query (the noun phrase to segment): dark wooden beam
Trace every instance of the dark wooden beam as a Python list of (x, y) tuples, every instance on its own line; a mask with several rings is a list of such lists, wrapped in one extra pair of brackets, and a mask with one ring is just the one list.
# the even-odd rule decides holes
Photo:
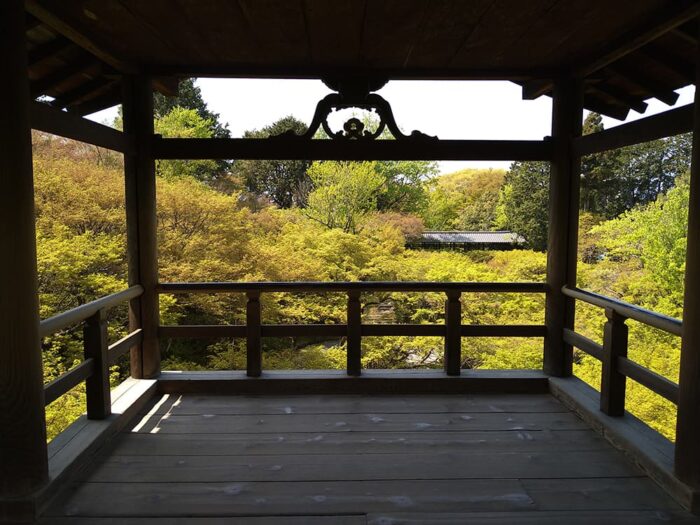
[(564, 329), (573, 330), (575, 306), (574, 300), (564, 295), (561, 289), (566, 285), (574, 288), (576, 284), (580, 172), (581, 159), (573, 150), (571, 142), (582, 134), (583, 93), (582, 81), (571, 78), (563, 78), (554, 83), (552, 122), (552, 133), (554, 148), (551, 169), (549, 195), (549, 223), (547, 258), (547, 282), (550, 290), (546, 297), (545, 323), (547, 327), (543, 363), (545, 373), (554, 376), (564, 377), (572, 375), (573, 349), (564, 339)]
[(32, 102), (31, 107), (31, 125), (33, 129), (83, 142), (108, 149), (125, 153), (133, 152), (135, 150), (133, 138), (129, 135), (109, 127), (59, 110), (39, 102)]
[(686, 31), (681, 27), (677, 27), (672, 30), (671, 33), (673, 36), (694, 47), (698, 45), (698, 37)]
[(648, 59), (676, 75), (686, 80), (690, 85), (694, 80), (694, 64), (685, 61), (679, 57), (653, 43), (651, 43), (638, 51)]
[(78, 27), (74, 22), (63, 17), (54, 10), (46, 7), (44, 2), (37, 0), (26, 0), (26, 10), (43, 23), (73, 42), (80, 47), (88, 51), (117, 70), (123, 73), (136, 73), (139, 69), (136, 65), (124, 58), (119, 56), (104, 43), (81, 32)]
[[(586, 78), (635, 51), (650, 42), (671, 31), (678, 31), (676, 28), (700, 15), (700, 3), (693, 0), (682, 0), (668, 5), (658, 12), (654, 14), (636, 28), (631, 30), (610, 42), (595, 53), (589, 56), (577, 59), (569, 66), (570, 74), (578, 78)], [(547, 83), (536, 80), (524, 90), (524, 98), (535, 98), (551, 90), (553, 84), (551, 80)], [(531, 75), (535, 78), (548, 78), (547, 74), (537, 77)], [(555, 77), (549, 75), (550, 79)]]
[(29, 32), (43, 24), (42, 23), (42, 22), (31, 15), (27, 13), (25, 20), (25, 32)]
[(599, 132), (583, 136), (574, 140), (573, 145), (576, 154), (583, 156), (659, 139), (692, 131), (693, 125), (694, 103), (683, 106)]
[(59, 37), (42, 44), (40, 44), (28, 51), (28, 61), (31, 66), (43, 61), (57, 56), (74, 46), (73, 42), (61, 37)]
[(155, 135), (153, 139), (153, 154), (157, 159), (267, 159), (352, 160), (549, 160), (551, 155), (551, 143), (547, 141), (519, 141), (495, 140), (491, 141), (449, 140), (388, 140), (366, 141), (314, 140), (280, 138), (266, 139), (165, 139)]
[[(700, 90), (696, 90), (691, 166), (688, 226), (682, 336), (679, 384), (679, 397), (676, 436), (675, 459), (675, 472), (680, 479), (697, 490), (700, 489), (700, 274), (697, 270), (700, 266), (700, 188)], [(700, 84), (700, 52), (696, 51), (697, 63), (696, 84)]]
[(130, 285), (140, 284), (145, 290), (140, 297), (130, 303), (130, 332), (141, 328), (143, 335), (142, 343), (131, 350), (131, 376), (138, 378), (156, 378), (160, 372), (160, 352), (158, 342), (159, 308), (157, 287), (158, 281), (156, 195), (156, 179), (152, 143), (154, 121), (153, 116), (153, 89), (150, 77), (141, 75), (124, 77), (123, 115), (125, 131), (134, 137), (136, 149), (134, 153), (125, 155), (125, 197), (126, 201), (128, 278)]
[(653, 78), (646, 73), (619, 63), (607, 68), (611, 73), (619, 77), (636, 86), (640, 89), (649, 93), (649, 98), (656, 98), (662, 102), (669, 105), (674, 105), (678, 99), (679, 95), (665, 84), (661, 83), (655, 78)]
[(552, 79), (536, 79), (522, 83), (522, 98), (525, 100), (533, 100), (550, 92), (552, 88)]
[(110, 84), (114, 84), (118, 81), (106, 77), (98, 76), (79, 85), (67, 92), (62, 94), (54, 99), (51, 103), (52, 106), (60, 108), (65, 108), (75, 104), (84, 99), (89, 99), (94, 94), (102, 90)]
[(46, 484), (48, 477), (41, 345), (39, 335), (38, 296), (30, 116), (30, 107), (24, 1), (20, 0), (5, 0), (0, 3), (0, 60), (4, 77), (0, 85), (0, 97), (4, 105), (0, 122), (0, 143), (3, 149), (0, 161), (0, 244), (5, 255), (0, 258), (0, 386), (0, 517), (9, 520), (34, 522), (30, 504), (23, 506), (31, 515), (9, 515), (13, 508), (7, 500), (13, 498), (26, 498)]
[(66, 66), (62, 67), (47, 75), (31, 82), (31, 97), (36, 97), (52, 90), (64, 82), (91, 69), (95, 68), (100, 64), (99, 60), (89, 54), (85, 54), (84, 56), (70, 63)]
[(624, 34), (605, 45), (605, 47), (589, 59), (582, 62), (574, 68), (573, 75), (580, 77), (586, 77), (615, 62), (668, 32), (693, 19), (700, 15), (700, 2), (693, 0), (681, 0), (666, 5), (661, 11), (656, 13), (638, 27)]
[(627, 107), (636, 111), (639, 113), (644, 113), (649, 105), (643, 101), (629, 95), (624, 91), (614, 86), (605, 84), (589, 84), (586, 89), (596, 94), (598, 94), (611, 100), (616, 105), (618, 105), (624, 108)]
[(119, 85), (115, 85), (90, 100), (77, 105), (72, 106), (66, 109), (71, 114), (81, 116), (89, 115), (110, 107), (118, 105), (122, 102), (122, 91)]
[(600, 95), (592, 94), (587, 94), (584, 98), (584, 107), (589, 110), (598, 113), (620, 120), (625, 120), (629, 113), (630, 109), (627, 107), (605, 101)]
[(342, 68), (331, 66), (317, 66), (278, 64), (271, 66), (260, 66), (243, 63), (219, 66), (159, 65), (147, 66), (147, 71), (154, 76), (186, 78), (195, 77), (230, 78), (258, 78), (315, 79), (341, 77), (379, 77), (391, 80), (491, 80), (525, 81), (544, 78), (550, 78), (557, 73), (553, 69), (523, 68), (496, 68), (464, 69), (444, 67), (376, 68)]

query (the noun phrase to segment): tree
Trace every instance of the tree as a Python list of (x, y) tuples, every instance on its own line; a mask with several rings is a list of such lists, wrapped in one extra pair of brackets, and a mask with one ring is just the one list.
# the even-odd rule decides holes
[(424, 209), (427, 204), (427, 198), (425, 184), (438, 173), (437, 163), (425, 161), (380, 161), (375, 163), (377, 171), (383, 177), (384, 182), (377, 197), (377, 206), (380, 211), (390, 211), (402, 213), (416, 213)]
[[(211, 121), (203, 118), (193, 109), (186, 109), (176, 105), (170, 112), (156, 119), (154, 125), (156, 133), (172, 138), (210, 138), (212, 134), (211, 127)], [(219, 167), (216, 161), (212, 160), (158, 160), (156, 166), (158, 175), (165, 177), (181, 177), (185, 176), (192, 177), (203, 182), (212, 182), (218, 179), (220, 174)]]
[(308, 205), (304, 212), (306, 216), (331, 229), (338, 228), (347, 233), (357, 233), (361, 219), (371, 212), (377, 210), (377, 194), (383, 183), (383, 179), (373, 162), (345, 162), (327, 161), (313, 163), (309, 169), (308, 174), (315, 187), (314, 191), (309, 194)]
[[(264, 196), (281, 208), (302, 207), (306, 206), (309, 193), (312, 188), (312, 182), (306, 173), (311, 161), (301, 160), (236, 160), (233, 165), (233, 173), (239, 177), (247, 190), (255, 195)], [(300, 135), (306, 132), (307, 126), (292, 116), (287, 116), (260, 130), (249, 130), (244, 133), (244, 138), (268, 138), (291, 130)]]
[(535, 250), (542, 251), (546, 250), (547, 246), (549, 186), (550, 167), (548, 162), (514, 162), (505, 177), (504, 186), (500, 194), (499, 206), (500, 210), (499, 227), (506, 228), (518, 233), (524, 237), (528, 246)]
[(428, 204), (423, 211), (423, 218), (429, 228), (438, 230), (451, 229), (474, 230), (489, 230), (494, 227), (496, 220), (496, 211), (499, 198), (499, 193), (503, 185), (505, 171), (492, 169), (466, 169), (457, 172), (441, 176), (427, 184)]
[(208, 107), (201, 94), (201, 90), (195, 83), (195, 79), (189, 78), (180, 81), (178, 88), (178, 95), (174, 97), (169, 97), (157, 92), (154, 93), (154, 116), (157, 118), (163, 118), (177, 107), (194, 110), (204, 120), (208, 122), (208, 126), (211, 133), (210, 136), (216, 138), (230, 138), (230, 131), (225, 123), (219, 122), (220, 115), (211, 111)]

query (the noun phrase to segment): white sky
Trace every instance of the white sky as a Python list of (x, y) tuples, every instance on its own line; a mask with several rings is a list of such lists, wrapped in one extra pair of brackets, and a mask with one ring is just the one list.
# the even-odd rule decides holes
[[(442, 139), (503, 139), (538, 140), (551, 133), (551, 99), (545, 96), (533, 101), (522, 100), (520, 87), (510, 82), (496, 81), (391, 81), (379, 92), (392, 106), (397, 123), (402, 130), (409, 133), (415, 129)], [(210, 109), (220, 115), (221, 120), (227, 123), (234, 137), (239, 137), (247, 130), (260, 128), (290, 114), (307, 124), (311, 121), (317, 102), (331, 91), (319, 80), (233, 79), (199, 79), (197, 82)], [(509, 167), (509, 162), (450, 162), (440, 162), (440, 171), (445, 173), (468, 167)], [(652, 98), (644, 115), (631, 111), (627, 121), (667, 110), (670, 107)], [(93, 120), (111, 122), (116, 114), (116, 107), (89, 116)], [(694, 87), (690, 86), (681, 90), (677, 105), (683, 105), (693, 101)], [(622, 122), (606, 117), (604, 122), (606, 129)], [(339, 128), (340, 124), (331, 120), (331, 126)]]

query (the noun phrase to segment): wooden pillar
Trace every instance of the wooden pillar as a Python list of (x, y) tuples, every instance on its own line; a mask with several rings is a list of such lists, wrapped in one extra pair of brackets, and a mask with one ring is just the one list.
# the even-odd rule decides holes
[(446, 292), (447, 298), (445, 305), (445, 345), (444, 366), (446, 374), (450, 376), (459, 376), (461, 372), (461, 292), (450, 290)]
[(583, 96), (581, 80), (563, 78), (555, 81), (553, 91), (552, 136), (554, 151), (551, 166), (549, 196), (549, 220), (547, 262), (547, 283), (549, 287), (547, 295), (545, 321), (547, 328), (547, 336), (545, 340), (543, 366), (545, 373), (555, 376), (571, 376), (573, 348), (563, 341), (563, 328), (574, 328), (574, 300), (563, 295), (561, 289), (565, 284), (573, 288), (576, 284), (576, 275), (580, 174), (580, 157), (574, 155), (571, 147), (572, 139), (581, 135), (582, 128)]
[(109, 376), (108, 349), (108, 330), (105, 309), (101, 309), (85, 321), (83, 329), (84, 358), (93, 360), (93, 373), (86, 381), (86, 393), (87, 415), (88, 419), (103, 419), (111, 414), (111, 398)]
[(247, 362), (247, 377), (260, 377), (262, 372), (262, 340), (261, 331), (262, 317), (260, 295), (260, 291), (248, 291), (247, 296), (246, 319)]
[(362, 367), (361, 360), (361, 322), (362, 310), (360, 298), (361, 294), (359, 291), (348, 291), (347, 316), (347, 339), (346, 343), (347, 361), (347, 374), (351, 376), (360, 376)]
[(620, 315), (611, 309), (606, 308), (605, 312), (607, 319), (604, 329), (604, 336), (600, 404), (601, 411), (610, 416), (623, 416), (625, 411), (626, 376), (618, 371), (618, 357), (626, 357), (628, 348), (628, 328), (626, 324), (626, 318)]
[(125, 170), (125, 189), (129, 285), (141, 284), (144, 289), (143, 296), (130, 302), (130, 330), (143, 329), (143, 343), (131, 350), (131, 375), (136, 378), (156, 378), (160, 372), (160, 353), (157, 334), (159, 322), (159, 305), (156, 290), (158, 278), (155, 162), (151, 152), (151, 144), (154, 131), (153, 116), (153, 94), (151, 77), (137, 75), (124, 77), (123, 102), (123, 113), (124, 131), (134, 137), (136, 148), (135, 154), (126, 154), (124, 158)]
[(700, 490), (700, 270), (700, 89), (696, 89), (700, 82), (700, 54), (696, 53), (697, 69), (694, 108), (694, 125), (692, 147), (688, 226), (682, 337), (679, 384), (680, 390), (679, 396), (675, 453), (675, 472), (680, 479), (695, 488)]
[[(0, 88), (0, 99), (3, 103), (0, 131), (0, 239), (2, 254), (0, 258), (0, 499), (25, 496), (45, 484), (48, 478), (42, 363), (39, 329), (32, 158), (29, 107), (29, 89), (25, 32), (25, 9), (23, 0), (4, 0), (0, 5), (0, 62), (3, 72)], [(0, 506), (0, 522), (4, 512)]]

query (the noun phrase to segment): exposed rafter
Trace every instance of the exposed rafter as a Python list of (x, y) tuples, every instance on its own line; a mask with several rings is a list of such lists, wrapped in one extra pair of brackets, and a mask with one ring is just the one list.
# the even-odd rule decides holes
[[(634, 30), (628, 32), (611, 42), (594, 54), (577, 60), (570, 69), (570, 74), (580, 78), (587, 77), (615, 62), (668, 32), (697, 17), (700, 13), (700, 2), (686, 0), (675, 2), (661, 12), (656, 14)], [(523, 85), (523, 99), (534, 99), (550, 91), (552, 87), (552, 79), (548, 80), (534, 80)]]
[(61, 37), (59, 37), (38, 45), (28, 51), (28, 61), (30, 65), (34, 65), (42, 61), (58, 56), (74, 46), (73, 42)]
[(58, 69), (51, 73), (43, 77), (31, 82), (31, 91), (32, 97), (36, 97), (42, 94), (49, 92), (66, 81), (91, 69), (97, 68), (102, 63), (93, 56), (86, 53), (83, 57), (70, 63), (66, 66)]
[(39, 1), (35, 0), (26, 0), (26, 8), (32, 15), (57, 32), (61, 34), (79, 46), (85, 49), (106, 63), (123, 73), (137, 73), (139, 68), (128, 60), (119, 56), (104, 43), (97, 41), (81, 32), (73, 22), (61, 17), (53, 11), (43, 7)]
[(608, 71), (632, 84), (636, 85), (640, 89), (649, 93), (649, 98), (655, 98), (669, 105), (674, 105), (679, 97), (678, 93), (670, 89), (651, 76), (644, 72), (634, 69), (622, 64), (617, 64), (614, 66), (608, 66)]

